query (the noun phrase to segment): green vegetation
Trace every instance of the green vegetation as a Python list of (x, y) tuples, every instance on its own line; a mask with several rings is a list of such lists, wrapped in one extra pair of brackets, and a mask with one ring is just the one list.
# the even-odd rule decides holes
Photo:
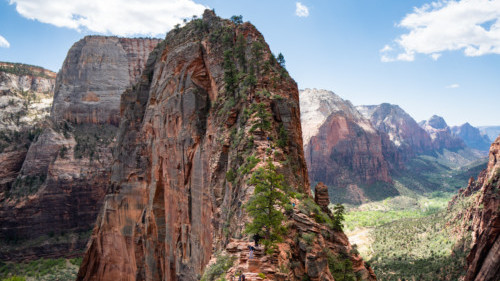
[(264, 238), (262, 241), (266, 248), (266, 252), (271, 253), (274, 249), (276, 243), (282, 241), (282, 236), (286, 230), (283, 225), (285, 217), (282, 210), (289, 204), (289, 199), (287, 195), (288, 187), (285, 183), (283, 175), (277, 173), (275, 165), (269, 160), (264, 168), (263, 166), (253, 173), (249, 183), (255, 186), (254, 195), (244, 207), (253, 221), (247, 224), (245, 231), (250, 234), (258, 234)]
[(74, 149), (74, 157), (78, 159), (83, 158), (87, 158), (94, 159), (94, 157), (98, 157), (98, 149), (110, 145), (110, 144), (115, 136), (117, 129), (115, 126), (107, 124), (98, 125), (90, 124), (83, 124), (79, 125), (74, 125), (73, 133), (76, 141), (76, 145)]
[(12, 188), (8, 192), (7, 197), (21, 197), (36, 193), (45, 181), (46, 179), (46, 174), (38, 174), (36, 175), (27, 175), (22, 177), (18, 177), (13, 184)]
[(235, 261), (237, 258), (232, 256), (226, 255), (217, 255), (216, 262), (204, 271), (204, 273), (200, 281), (216, 281), (225, 280), (223, 276), (233, 265)]
[(243, 23), (243, 19), (242, 15), (237, 16), (235, 15), (234, 15), (230, 18), (232, 22), (238, 25)]
[(5, 281), (35, 280), (49, 281), (54, 280), (66, 281), (75, 280), (82, 258), (78, 258), (66, 259), (62, 258), (54, 259), (40, 259), (28, 262), (19, 263), (7, 262), (0, 262), (0, 280)]
[(377, 227), (397, 220), (409, 218), (420, 218), (434, 214), (446, 208), (448, 202), (452, 195), (451, 193), (433, 192), (426, 197), (420, 196), (416, 198), (401, 196), (393, 198), (387, 198), (382, 201), (368, 203), (350, 210), (345, 217), (345, 228), (351, 231), (358, 227)]
[(374, 242), (372, 246), (375, 254), (370, 261), (378, 278), (385, 280), (400, 280), (399, 278), (422, 280), (458, 280), (458, 276), (463, 273), (464, 261), (466, 253), (459, 248), (454, 248), (455, 242), (448, 231), (446, 210), (441, 212), (420, 218), (407, 218), (389, 223), (375, 229), (373, 233)]
[(330, 271), (332, 275), (336, 281), (354, 281), (358, 280), (358, 279), (354, 272), (351, 261), (346, 253), (342, 253), (338, 255), (333, 254), (330, 250), (326, 250), (326, 255), (328, 259), (328, 264)]
[(276, 59), (278, 63), (281, 67), (285, 68), (285, 59), (282, 53), (280, 52), (277, 57)]
[[(35, 76), (52, 79), (55, 77), (50, 77), (49, 75), (45, 74), (43, 69), (40, 67), (32, 65), (17, 63), (5, 63), (9, 65), (0, 65), (0, 72), (4, 72), (22, 76), (22, 75)], [(0, 62), (0, 64), (4, 63), (6, 62)]]
[[(410, 197), (402, 196), (365, 204), (352, 209), (346, 215), (345, 227), (350, 230), (367, 227), (369, 231), (372, 241), (368, 248), (361, 253), (372, 266), (378, 278), (382, 280), (457, 280), (458, 276), (462, 273), (468, 246), (470, 242), (456, 240), (453, 230), (461, 221), (456, 220), (460, 213), (469, 207), (474, 200), (474, 196), (460, 199), (450, 209), (446, 208), (452, 193), (434, 192), (423, 196)], [(465, 238), (469, 241), (470, 237)]]
[(257, 118), (250, 130), (250, 132), (254, 132), (254, 131), (258, 130), (263, 133), (271, 128), (271, 123), (269, 119), (270, 119), (271, 115), (267, 110), (267, 106), (263, 103), (258, 103), (260, 104), (254, 104), (252, 110), (256, 112), (255, 114)]
[(343, 225), (345, 218), (345, 207), (341, 204), (336, 204), (333, 209), (333, 229), (340, 231), (343, 229)]

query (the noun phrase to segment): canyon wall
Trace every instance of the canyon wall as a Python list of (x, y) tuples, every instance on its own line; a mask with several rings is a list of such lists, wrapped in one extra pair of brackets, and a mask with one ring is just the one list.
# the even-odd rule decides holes
[[(206, 10), (202, 19), (194, 19), (184, 27), (170, 31), (164, 41), (152, 52), (139, 82), (121, 97), (121, 124), (118, 132), (110, 185), (80, 269), (77, 280), (200, 280), (202, 274), (224, 254), (234, 257), (237, 261), (229, 265), (228, 274), (241, 270), (249, 277), (262, 273), (270, 280), (300, 280), (307, 275), (313, 280), (334, 280), (328, 268), (328, 251), (344, 253), (363, 280), (374, 280), (373, 271), (365, 266), (359, 255), (349, 254), (350, 246), (342, 232), (332, 230), (312, 220), (309, 213), (293, 212), (287, 216), (287, 223), (296, 230), (285, 235), (276, 255), (269, 256), (257, 252), (258, 260), (248, 260), (244, 254), (249, 238), (243, 227), (249, 220), (244, 207), (255, 189), (248, 181), (254, 171), (269, 161), (273, 163), (291, 189), (307, 198), (311, 195), (303, 152), (298, 90), (296, 84), (271, 53), (261, 34), (250, 23), (236, 23), (216, 17), (213, 11)], [(300, 250), (299, 241), (292, 236), (314, 230), (313, 248)], [(286, 268), (286, 273), (278, 268)]]
[(304, 131), (304, 144), (305, 156), (308, 166), (310, 179), (314, 182), (322, 182), (331, 187), (342, 188), (353, 194), (358, 194), (354, 200), (359, 203), (365, 199), (362, 191), (357, 187), (361, 185), (368, 186), (378, 182), (391, 183), (390, 171), (402, 167), (402, 162), (396, 147), (391, 142), (387, 134), (376, 130), (367, 118), (366, 118), (348, 101), (343, 100), (332, 92), (324, 90), (306, 89), (300, 92), (301, 102), (301, 120)]
[(112, 154), (119, 119), (120, 97), (123, 91), (137, 80), (150, 52), (160, 40), (156, 39), (126, 39), (113, 37), (87, 36), (73, 45), (56, 79), (54, 99), (50, 117), (37, 132), (22, 161), (18, 163), (19, 170), (14, 182), (5, 190), (0, 207), (0, 240), (0, 258), (4, 260), (28, 260), (43, 257), (75, 256), (80, 255), (85, 246), (103, 200), (109, 180)]

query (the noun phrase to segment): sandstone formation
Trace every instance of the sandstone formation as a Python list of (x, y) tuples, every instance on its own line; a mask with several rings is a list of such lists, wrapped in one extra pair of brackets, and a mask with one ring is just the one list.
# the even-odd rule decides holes
[(433, 115), (429, 120), (423, 121), (418, 124), (429, 133), (432, 141), (433, 147), (436, 150), (448, 149), (449, 150), (456, 150), (465, 148), (466, 146), (463, 140), (453, 135), (450, 128), (442, 117), (435, 115)]
[(468, 147), (482, 151), (488, 151), (492, 142), (486, 134), (482, 134), (478, 128), (471, 126), (468, 122), (460, 126), (455, 126), (451, 128), (452, 134), (462, 139)]
[(364, 184), (369, 185), (379, 181), (386, 182), (391, 182), (390, 172), (391, 168), (401, 167), (401, 162), (395, 146), (391, 143), (387, 134), (377, 132), (368, 119), (362, 116), (349, 101), (345, 101), (330, 91), (313, 89), (301, 90), (301, 119), (304, 130), (304, 144), (306, 161), (308, 165), (310, 179), (314, 182), (322, 181), (328, 186), (345, 187), (351, 184)]
[(81, 255), (102, 203), (109, 180), (112, 154), (119, 117), (120, 97), (123, 91), (137, 80), (150, 52), (160, 40), (153, 39), (128, 39), (112, 37), (90, 36), (79, 41), (71, 48), (61, 70), (58, 74), (50, 120), (45, 121), (43, 126), (37, 131), (32, 144), (28, 146), (21, 161), (7, 161), (8, 165), (19, 169), (2, 195), (0, 206), (0, 260), (28, 260), (43, 257), (53, 257)]
[(149, 54), (154, 47), (159, 43), (158, 39), (105, 37), (100, 36), (87, 36), (74, 44), (69, 51), (57, 78), (52, 117), (56, 123), (65, 120), (76, 124), (85, 123), (101, 124), (102, 123), (119, 125), (119, 112), (120, 96), (128, 86), (136, 83)]
[(315, 190), (315, 197), (314, 197), (316, 204), (323, 208), (328, 208), (329, 203), (330, 204), (328, 191), (328, 187), (324, 184), (321, 182), (319, 182), (315, 187), (314, 192)]
[(356, 107), (360, 113), (370, 120), (372, 124), (378, 131), (386, 133), (389, 137), (392, 143), (397, 147), (403, 159), (407, 160), (420, 154), (431, 151), (433, 147), (430, 135), (423, 129), (422, 129), (413, 118), (397, 105), (384, 103), (379, 105), (358, 106)]
[(467, 258), (467, 272), (465, 277), (465, 281), (492, 281), (500, 279), (500, 136), (493, 143), (490, 148), (488, 165), (486, 170), (481, 173), (476, 181), (472, 181), (464, 192), (464, 194), (478, 194), (472, 208), (468, 210), (472, 224), (472, 247), (470, 253)]
[(248, 236), (243, 233), (244, 225), (249, 219), (243, 207), (254, 191), (248, 180), (255, 169), (264, 165), (264, 159), (274, 162), (290, 187), (307, 198), (310, 194), (308, 176), (303, 154), (298, 92), (296, 84), (274, 58), (260, 33), (249, 23), (238, 24), (216, 17), (212, 11), (206, 10), (202, 19), (194, 19), (183, 28), (172, 30), (151, 54), (140, 80), (133, 88), (122, 95), (121, 106), (122, 117), (114, 157), (111, 180), (103, 207), (97, 221), (79, 272), (78, 280), (200, 280), (202, 274), (213, 264), (219, 262), (223, 255), (239, 256), (239, 264), (229, 264), (228, 273), (244, 269), (250, 280), (261, 280), (256, 271), (265, 274), (268, 280), (301, 280), (307, 276), (312, 280), (334, 280), (327, 266), (329, 253), (334, 257), (342, 252), (364, 280), (376, 280), (359, 256), (349, 253), (350, 245), (341, 232), (336, 232), (314, 221), (308, 212), (290, 214), (287, 224), (304, 232), (314, 232), (311, 249), (325, 249), (310, 254), (305, 243), (293, 238), (298, 231), (288, 233), (277, 254), (277, 258), (257, 252), (255, 262), (244, 261), (241, 257), (248, 244)]
[(2, 194), (8, 189), (16, 178), (20, 170), (30, 144), (39, 134), (44, 121), (49, 112), (53, 94), (56, 74), (48, 70), (38, 67), (28, 65), (11, 63), (0, 62), (0, 198), (2, 198)]

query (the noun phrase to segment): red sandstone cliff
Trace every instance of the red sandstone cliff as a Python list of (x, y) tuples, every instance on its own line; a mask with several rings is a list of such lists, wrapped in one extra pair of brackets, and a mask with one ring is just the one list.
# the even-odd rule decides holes
[[(309, 213), (297, 213), (287, 221), (295, 230), (287, 235), (286, 242), (280, 245), (279, 259), (259, 255), (259, 261), (251, 262), (244, 259), (248, 237), (243, 233), (244, 225), (248, 218), (242, 206), (253, 193), (253, 187), (247, 181), (258, 159), (257, 167), (263, 165), (263, 160), (271, 157), (291, 188), (308, 197), (310, 193), (307, 171), (303, 155), (298, 92), (296, 84), (272, 56), (261, 34), (250, 23), (236, 24), (219, 18), (207, 9), (202, 19), (196, 19), (180, 29), (169, 32), (166, 38), (151, 54), (139, 83), (122, 95), (121, 108), (122, 115), (109, 188), (79, 272), (78, 280), (199, 280), (208, 264), (217, 261), (217, 251), (240, 258), (238, 264), (232, 264), (228, 272), (242, 270), (250, 276), (265, 272), (269, 280), (299, 280), (307, 274), (313, 280), (333, 280), (328, 268), (326, 252), (343, 253), (353, 260), (353, 266), (364, 280), (374, 280), (373, 272), (367, 269), (359, 256), (349, 254), (350, 246), (345, 236), (313, 221)], [(309, 250), (292, 236), (311, 231), (317, 238)], [(279, 272), (280, 266), (287, 269), (287, 273)]]
[[(453, 198), (449, 204), (449, 209), (464, 205), (467, 207), (460, 211), (455, 219), (460, 226), (456, 229), (458, 235), (468, 241), (467, 237), (472, 237), (470, 245), (465, 245), (465, 249), (471, 249), (466, 259), (467, 265), (464, 281), (495, 281), (500, 279), (500, 136), (492, 144), (489, 153), (488, 167), (479, 174), (477, 180), (471, 178), (466, 189), (461, 189), (458, 195)], [(463, 203), (466, 200), (467, 204)]]
[(352, 193), (357, 204), (364, 200), (363, 195), (354, 194), (363, 192), (356, 185), (369, 185), (379, 182), (391, 183), (390, 171), (394, 168), (398, 168), (402, 166), (400, 158), (395, 146), (390, 141), (388, 135), (383, 132), (378, 132), (372, 125), (369, 120), (362, 116), (349, 101), (345, 101), (330, 91), (311, 89), (302, 90), (300, 95), (301, 99), (302, 126), (304, 127), (304, 145), (306, 161), (308, 165), (310, 179), (314, 182), (324, 182), (327, 186), (345, 188), (349, 186), (348, 192)]
[(0, 259), (5, 260), (28, 260), (43, 257), (56, 257), (81, 254), (85, 246), (101, 205), (109, 181), (112, 151), (119, 118), (119, 100), (123, 91), (136, 82), (150, 52), (160, 40), (154, 39), (128, 39), (112, 37), (88, 36), (78, 42), (71, 48), (60, 72), (58, 73), (51, 116), (37, 132), (32, 144), (26, 146), (25, 156), (15, 163), (19, 171), (3, 193), (0, 204)]
[(476, 189), (479, 194), (474, 204), (474, 207), (470, 210), (473, 230), (473, 239), (471, 251), (467, 258), (467, 272), (465, 277), (465, 281), (491, 281), (500, 280), (500, 136), (493, 143), (490, 148), (488, 165), (486, 170), (481, 173), (476, 181), (471, 181), (465, 192), (472, 194)]

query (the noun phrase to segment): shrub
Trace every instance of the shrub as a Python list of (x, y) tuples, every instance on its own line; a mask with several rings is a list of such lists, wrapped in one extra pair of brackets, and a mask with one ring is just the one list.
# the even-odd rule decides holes
[(235, 260), (236, 260), (236, 257), (231, 256), (227, 255), (218, 255), (216, 259), (216, 262), (213, 264), (208, 268), (206, 268), (204, 273), (200, 281), (213, 281), (217, 279), (217, 278), (221, 278), (223, 274), (227, 272), (233, 265)]

